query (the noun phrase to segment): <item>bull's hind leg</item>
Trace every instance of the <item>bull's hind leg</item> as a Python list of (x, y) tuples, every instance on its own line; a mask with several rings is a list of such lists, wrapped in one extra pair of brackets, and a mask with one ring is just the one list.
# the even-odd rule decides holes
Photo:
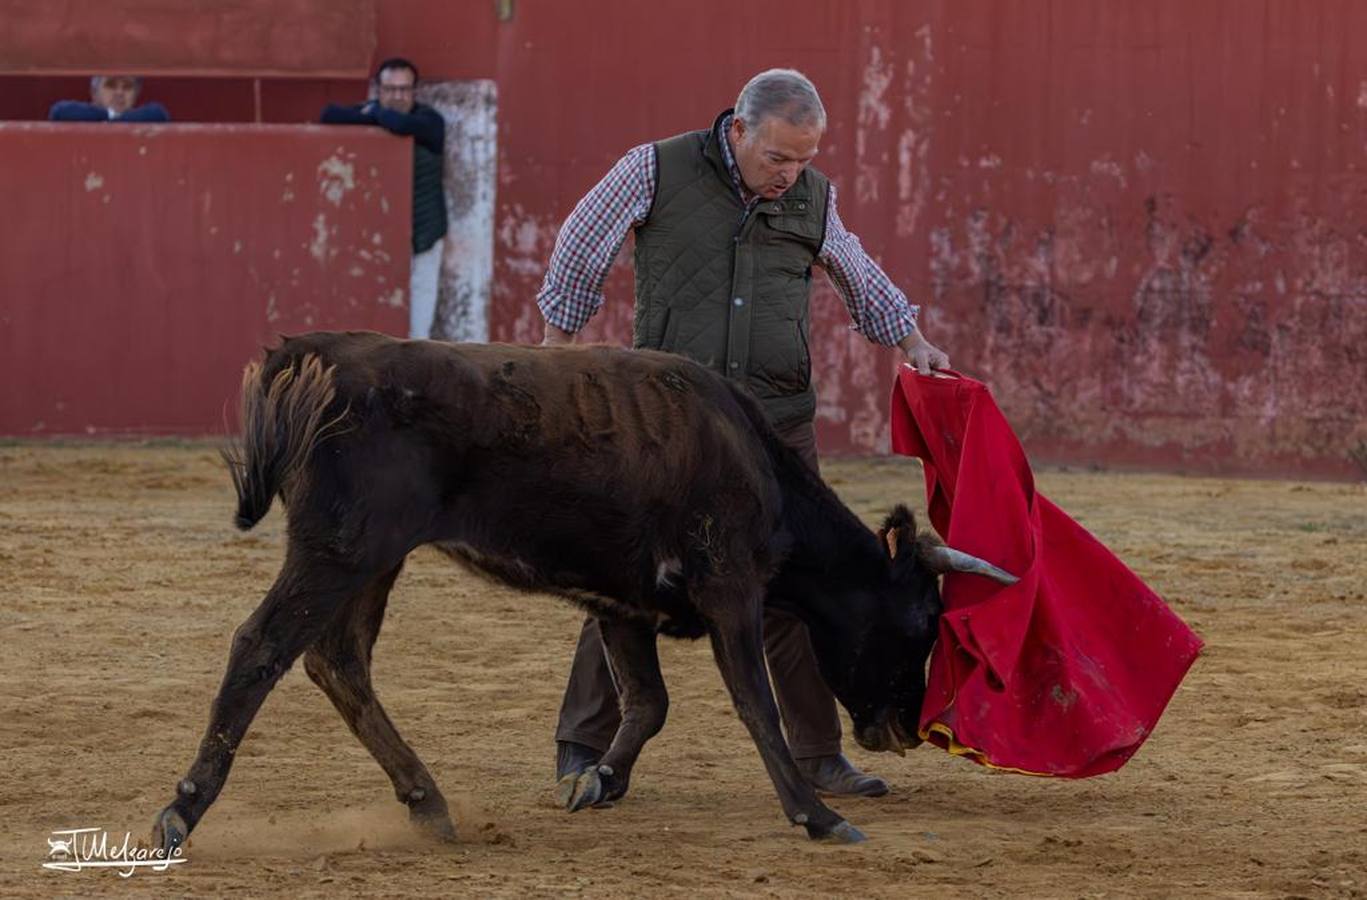
[(220, 792), (226, 780), (236, 752), (250, 724), (269, 692), (302, 652), (326, 630), (343, 605), (363, 587), (367, 579), (340, 566), (291, 550), (279, 576), (259, 607), (239, 627), (233, 637), (225, 676), (211, 708), (210, 721), (191, 770), (177, 785), (177, 798), (158, 815), (153, 828), (153, 846), (170, 851), (187, 837)]
[(711, 620), (710, 635), (715, 658), (738, 715), (751, 734), (779, 796), (785, 813), (792, 822), (805, 827), (810, 837), (855, 842), (865, 839), (861, 833), (819, 800), (813, 788), (800, 774), (781, 732), (779, 714), (766, 672), (762, 636), (762, 591), (755, 591), (749, 596), (732, 596), (729, 600), (719, 591), (711, 594), (708, 613)]
[(392, 585), (400, 571), (401, 565), (377, 579), (352, 601), (304, 657), (304, 669), (312, 680), (325, 692), (351, 730), (391, 778), (398, 800), (408, 806), (412, 822), (442, 840), (455, 840), (455, 829), (445, 800), (427, 768), (399, 734), (374, 693), (370, 675), (372, 649), (378, 635)]
[(571, 812), (619, 798), (628, 790), (631, 772), (645, 743), (663, 728), (668, 708), (668, 696), (660, 669), (654, 629), (644, 623), (632, 620), (600, 619), (598, 624), (622, 707), (622, 719), (611, 745), (598, 764), (581, 773), (569, 773), (559, 782), (558, 799)]

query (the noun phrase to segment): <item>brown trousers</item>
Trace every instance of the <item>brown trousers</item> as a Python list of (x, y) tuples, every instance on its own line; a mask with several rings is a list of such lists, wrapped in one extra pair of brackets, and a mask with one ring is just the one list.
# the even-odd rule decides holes
[[(797, 759), (838, 754), (841, 749), (841, 730), (833, 696), (820, 674), (806, 626), (795, 616), (767, 607), (764, 614), (764, 639), (766, 655), (782, 720), (793, 757)], [(582, 627), (560, 713), (555, 737), (557, 741), (575, 741), (605, 753), (616, 733), (621, 718), (618, 699), (595, 619), (589, 616)], [(804, 422), (779, 430), (779, 437), (798, 451), (814, 471), (819, 469), (813, 422)]]

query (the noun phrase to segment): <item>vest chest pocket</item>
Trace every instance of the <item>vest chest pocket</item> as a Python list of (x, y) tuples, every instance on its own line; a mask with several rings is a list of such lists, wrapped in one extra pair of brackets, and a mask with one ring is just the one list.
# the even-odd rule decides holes
[(764, 225), (762, 240), (764, 254), (770, 267), (790, 276), (803, 275), (819, 255), (822, 225), (820, 221), (807, 214), (783, 214), (760, 214)]
[(821, 239), (822, 223), (808, 212), (796, 213), (781, 212), (783, 213), (761, 213), (769, 228), (790, 239), (794, 237), (809, 244), (814, 244)]

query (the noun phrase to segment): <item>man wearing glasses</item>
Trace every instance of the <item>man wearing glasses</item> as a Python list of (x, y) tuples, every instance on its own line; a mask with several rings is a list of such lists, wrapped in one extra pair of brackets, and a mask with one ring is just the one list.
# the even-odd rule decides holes
[(412, 264), (410, 290), (410, 337), (426, 339), (430, 336), (436, 306), (444, 236), (447, 230), (447, 216), (442, 181), (445, 122), (436, 110), (414, 100), (419, 71), (414, 64), (404, 58), (390, 58), (380, 64), (373, 79), (374, 98), (354, 106), (327, 105), (320, 117), (323, 124), (377, 125), (396, 135), (413, 138)]

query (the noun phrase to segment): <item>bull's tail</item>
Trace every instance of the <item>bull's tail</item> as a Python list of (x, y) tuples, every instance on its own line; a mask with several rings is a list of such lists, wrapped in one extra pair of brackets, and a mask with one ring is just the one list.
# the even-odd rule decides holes
[(336, 395), (334, 379), (335, 366), (326, 367), (317, 355), (309, 354), (286, 365), (268, 379), (262, 362), (252, 362), (244, 371), (241, 394), (242, 438), (225, 448), (222, 455), (229, 469), (239, 502), (234, 522), (239, 529), (249, 530), (267, 514), (275, 495), (285, 489), (300, 471), (319, 442), (337, 432), (347, 410), (328, 416)]

